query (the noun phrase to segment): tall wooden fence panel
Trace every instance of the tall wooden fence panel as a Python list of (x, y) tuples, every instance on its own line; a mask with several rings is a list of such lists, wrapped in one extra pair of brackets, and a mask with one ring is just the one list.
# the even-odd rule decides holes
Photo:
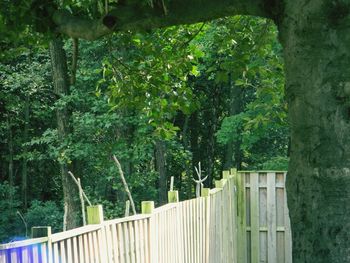
[(148, 214), (137, 215), (113, 220), (103, 221), (102, 211), (95, 217), (91, 217), (94, 224), (40, 238), (0, 245), (0, 263), (142, 263), (256, 263), (260, 262), (279, 263), (291, 263), (291, 240), (288, 209), (286, 203), (285, 182), (285, 173), (271, 172), (238, 172), (232, 170), (223, 172), (223, 179), (215, 182), (216, 188), (204, 191), (202, 197), (175, 203), (171, 203), (155, 209)]
[(258, 262), (279, 263), (292, 263), (292, 243), (289, 216), (285, 186), (286, 172), (268, 172), (238, 172), (236, 179), (236, 183), (238, 187), (237, 201), (239, 206), (238, 213), (239, 211), (237, 228), (238, 232), (238, 239), (244, 244), (239, 249), (239, 263), (254, 263)]

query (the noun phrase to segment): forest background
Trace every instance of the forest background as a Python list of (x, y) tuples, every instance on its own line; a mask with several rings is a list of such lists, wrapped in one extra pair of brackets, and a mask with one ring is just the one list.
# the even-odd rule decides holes
[[(260, 169), (275, 170), (286, 170), (288, 162), (289, 134), (286, 103), (284, 97), (284, 73), (281, 47), (277, 39), (277, 30), (271, 21), (263, 19), (244, 16), (237, 16), (194, 25), (173, 27), (141, 33), (126, 32), (114, 34), (94, 42), (80, 41), (76, 81), (67, 95), (58, 97), (53, 88), (47, 39), (34, 37), (35, 41), (30, 41), (30, 31), (23, 42), (1, 43), (0, 70), (0, 243), (26, 238), (26, 228), (21, 217), (25, 220), (28, 229), (36, 225), (51, 225), (54, 231), (62, 231), (63, 207), (60, 164), (69, 163), (75, 176), (81, 178), (82, 186), (92, 202), (104, 205), (106, 219), (123, 216), (127, 197), (111, 157), (114, 153), (120, 161), (138, 210), (141, 200), (156, 200), (158, 205), (165, 203), (171, 175), (175, 177), (175, 187), (180, 193), (180, 199), (192, 198), (195, 194), (195, 184), (192, 179), (197, 179), (194, 167), (200, 162), (204, 176), (209, 176), (204, 185), (210, 187), (222, 170), (233, 167), (246, 170)], [(70, 134), (63, 140), (58, 138), (56, 109), (68, 108)], [(68, 57), (72, 58), (72, 40), (65, 38), (65, 47)]]

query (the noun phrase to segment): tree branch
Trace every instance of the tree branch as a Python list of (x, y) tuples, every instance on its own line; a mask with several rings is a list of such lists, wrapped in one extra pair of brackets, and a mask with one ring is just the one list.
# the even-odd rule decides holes
[(133, 211), (133, 214), (136, 215), (136, 210), (134, 202), (130, 191), (127, 183), (125, 179), (123, 171), (121, 165), (119, 161), (115, 155), (112, 156), (112, 157), (119, 171), (120, 176), (126, 192), (130, 201), (131, 207)]
[(127, 30), (140, 31), (150, 30), (150, 29), (183, 24), (189, 24), (208, 21), (214, 19), (226, 16), (241, 15), (253, 15), (271, 18), (269, 10), (271, 7), (266, 4), (270, 1), (264, 0), (219, 0), (215, 1), (211, 0), (170, 0), (166, 8), (166, 16), (164, 13), (164, 7), (142, 5), (141, 1), (131, 1), (127, 2), (123, 5), (119, 5), (108, 13), (102, 19), (94, 20), (75, 17), (67, 11), (60, 10), (55, 12), (53, 16), (53, 20), (56, 25), (59, 32), (64, 34), (73, 38), (80, 38), (88, 40), (94, 40), (111, 33), (115, 31), (123, 31)]
[(102, 23), (102, 19), (98, 20), (93, 20), (84, 18), (76, 17), (71, 14), (65, 10), (57, 10), (53, 16), (53, 20), (57, 27), (57, 31), (74, 39), (79, 39), (79, 38), (92, 41), (97, 39), (105, 35), (112, 33), (113, 31), (107, 27)]
[[(68, 171), (69, 176), (70, 175), (74, 182), (77, 186), (78, 188), (82, 186), (81, 185), (78, 180), (77, 180), (72, 172)], [(89, 205), (89, 206), (93, 206), (92, 205), (90, 201), (83, 190), (82, 191), (83, 196)]]

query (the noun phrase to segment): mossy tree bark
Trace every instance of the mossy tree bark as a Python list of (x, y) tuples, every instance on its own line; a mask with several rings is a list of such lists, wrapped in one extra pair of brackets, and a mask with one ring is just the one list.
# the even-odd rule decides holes
[(288, 202), (290, 212), (293, 236), (293, 262), (313, 262), (326, 263), (349, 262), (350, 258), (350, 137), (350, 29), (349, 4), (341, 1), (301, 0), (295, 0), (286, 2), (285, 11), (286, 15), (280, 27), (281, 39), (284, 47), (286, 76), (286, 90), (289, 107), (289, 114), (291, 126), (291, 160), (287, 180)]

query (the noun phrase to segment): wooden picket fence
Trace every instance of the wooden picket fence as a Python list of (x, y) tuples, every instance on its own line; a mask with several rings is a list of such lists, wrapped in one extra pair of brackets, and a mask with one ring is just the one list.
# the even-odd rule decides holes
[(202, 189), (202, 196), (194, 199), (178, 202), (178, 195), (176, 191), (169, 192), (169, 199), (170, 203), (161, 207), (154, 208), (154, 203), (150, 201), (142, 203), (142, 214), (118, 219), (104, 221), (102, 207), (98, 206), (88, 207), (87, 213), (89, 225), (60, 233), (51, 234), (50, 228), (40, 227), (32, 229), (34, 236), (45, 236), (27, 240), (0, 245), (0, 263), (15, 263), (19, 262), (38, 263), (177, 263), (256, 263), (260, 262), (279, 263), (291, 263), (291, 240), (289, 218), (284, 187), (285, 172), (238, 172), (232, 170), (223, 172), (223, 179), (216, 182), (216, 189)]

